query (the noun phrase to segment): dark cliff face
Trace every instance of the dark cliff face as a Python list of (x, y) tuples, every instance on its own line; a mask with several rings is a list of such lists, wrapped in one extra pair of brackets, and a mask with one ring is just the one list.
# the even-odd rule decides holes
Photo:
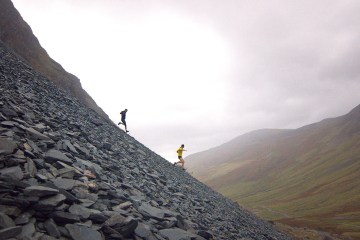
[(262, 240), (273, 239), (284, 240), (290, 238), (274, 230), (271, 224), (259, 219), (255, 216), (193, 178), (186, 172), (168, 162), (122, 131), (113, 124), (107, 122), (95, 112), (81, 104), (78, 100), (59, 88), (31, 67), (0, 42), (0, 211), (0, 239), (72, 239), (76, 240), (131, 239), (198, 239), (257, 239)]
[(53, 60), (41, 46), (38, 40), (34, 35), (30, 27), (23, 19), (10, 0), (0, 0), (0, 40), (15, 51), (19, 55), (23, 58), (36, 70), (51, 80), (59, 87), (68, 92), (75, 97), (81, 102), (92, 109), (105, 118), (109, 119), (105, 112), (101, 109), (82, 87), (79, 79), (75, 76), (65, 71), (62, 66)]

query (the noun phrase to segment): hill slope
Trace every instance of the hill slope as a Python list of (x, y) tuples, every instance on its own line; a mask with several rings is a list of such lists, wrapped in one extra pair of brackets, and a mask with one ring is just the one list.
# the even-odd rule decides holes
[(186, 158), (188, 166), (193, 175), (211, 187), (243, 205), (250, 208), (264, 218), (278, 221), (297, 226), (310, 227), (355, 237), (360, 238), (360, 207), (359, 203), (360, 195), (360, 104), (348, 114), (337, 118), (329, 119), (294, 130), (260, 130), (246, 134), (216, 148), (192, 155)]
[(45, 49), (43, 49), (38, 40), (34, 35), (30, 27), (23, 19), (10, 0), (0, 0), (0, 40), (15, 51), (19, 55), (24, 59), (36, 70), (52, 81), (59, 87), (70, 93), (71, 95), (75, 97), (81, 102), (95, 111), (106, 119), (109, 119), (107, 115), (95, 102), (82, 87), (79, 79), (75, 76), (65, 71), (63, 67), (48, 55)]
[(113, 239), (200, 239), (291, 239), (273, 229), (272, 225), (262, 220), (201, 183), (179, 168), (174, 166), (119, 129), (116, 125), (109, 123), (70, 95), (59, 89), (55, 85), (16, 56), (13, 52), (0, 42), (0, 220), (0, 239), (63, 239), (90, 240)]

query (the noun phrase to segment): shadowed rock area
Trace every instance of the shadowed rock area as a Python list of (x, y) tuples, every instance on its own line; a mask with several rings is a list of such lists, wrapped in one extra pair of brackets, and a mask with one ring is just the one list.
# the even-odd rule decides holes
[(107, 122), (95, 112), (64, 91), (56, 87), (53, 83), (33, 69), (0, 41), (0, 214), (0, 239), (72, 239), (76, 240), (125, 239), (167, 239), (171, 240), (192, 239), (291, 239), (272, 228), (269, 223), (259, 219), (249, 212), (201, 183), (179, 168), (174, 166), (119, 129), (116, 125)]
[(82, 87), (79, 79), (75, 76), (65, 71), (61, 65), (52, 59), (41, 45), (29, 26), (23, 19), (10, 0), (0, 0), (0, 40), (22, 57), (36, 70), (52, 81), (59, 87), (63, 89), (87, 106), (93, 109), (106, 119), (110, 120), (107, 115), (95, 102), (92, 98)]

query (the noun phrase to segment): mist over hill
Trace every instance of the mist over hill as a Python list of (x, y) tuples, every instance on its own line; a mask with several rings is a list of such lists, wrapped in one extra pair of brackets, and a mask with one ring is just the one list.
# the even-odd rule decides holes
[(360, 226), (359, 221), (360, 207), (358, 203), (360, 199), (360, 129), (360, 104), (347, 114), (343, 116), (328, 119), (293, 130), (267, 129), (251, 132), (238, 137), (227, 143), (209, 150), (191, 155), (186, 158), (187, 165), (191, 174), (216, 190), (251, 209), (264, 218), (302, 227), (311, 227), (336, 233), (359, 238)]

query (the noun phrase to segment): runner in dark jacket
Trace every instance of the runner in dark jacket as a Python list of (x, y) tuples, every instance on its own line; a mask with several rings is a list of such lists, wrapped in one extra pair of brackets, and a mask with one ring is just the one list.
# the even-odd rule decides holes
[(118, 123), (118, 125), (123, 124), (125, 127), (125, 131), (128, 132), (129, 132), (127, 129), (126, 118), (126, 114), (128, 110), (127, 109), (123, 110), (121, 113), (120, 111), (121, 117), (121, 122)]

